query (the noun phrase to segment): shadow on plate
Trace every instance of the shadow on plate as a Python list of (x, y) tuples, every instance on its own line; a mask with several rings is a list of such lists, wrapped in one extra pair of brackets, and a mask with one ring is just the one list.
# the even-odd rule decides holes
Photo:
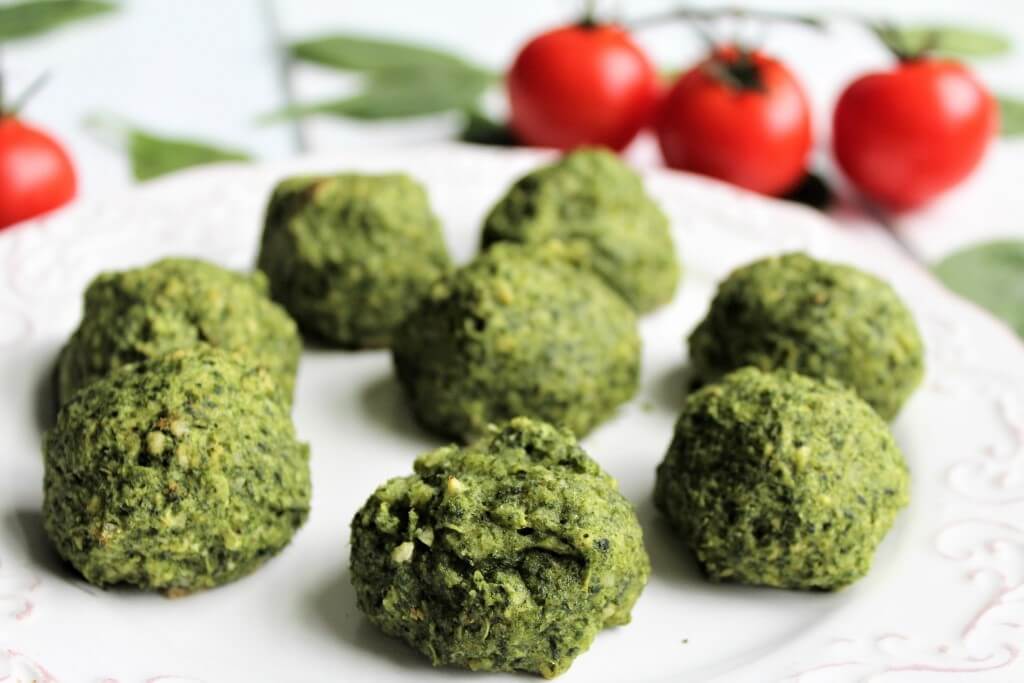
[[(424, 675), (430, 674), (433, 669), (427, 659), (399, 640), (386, 636), (375, 627), (357, 608), (355, 592), (351, 584), (350, 570), (346, 567), (331, 580), (309, 596), (309, 608), (317, 620), (340, 639), (370, 653), (388, 663), (419, 672)], [(453, 668), (445, 668), (436, 672), (445, 679), (463, 675), (468, 679), (473, 673)]]
[(325, 337), (314, 331), (300, 328), (300, 335), (302, 339), (304, 351), (319, 352), (356, 352), (350, 350), (339, 348), (338, 345), (330, 341)]
[(40, 375), (34, 388), (34, 411), (38, 430), (42, 435), (55, 424), (58, 408), (57, 403), (57, 370), (58, 360), (56, 356), (46, 367), (46, 371)]
[(674, 414), (678, 414), (682, 408), (686, 397), (694, 388), (694, 375), (691, 364), (681, 363), (658, 377), (651, 383), (648, 395), (651, 401), (659, 408), (668, 410)]
[(713, 581), (707, 578), (693, 554), (682, 539), (677, 536), (663, 515), (657, 510), (652, 495), (635, 507), (644, 532), (644, 543), (651, 561), (652, 574), (684, 590), (694, 590), (706, 593), (710, 592), (734, 596), (748, 596), (750, 600), (769, 599), (781, 594), (789, 594), (822, 601), (839, 601), (852, 594), (852, 590), (836, 591), (813, 589), (803, 591), (776, 587), (746, 584), (734, 581)]
[(46, 536), (43, 526), (42, 515), (38, 509), (19, 508), (10, 511), (3, 522), (13, 537), (22, 539), (27, 558), (35, 568), (55, 577), (77, 585), (85, 585), (77, 573), (58, 555)]
[(637, 515), (644, 532), (644, 544), (651, 560), (652, 576), (656, 576), (675, 586), (689, 588), (696, 586), (702, 589), (709, 585), (692, 554), (681, 539), (674, 533), (668, 523), (655, 506), (652, 495), (647, 495), (636, 507)]
[(330, 339), (315, 330), (309, 329), (299, 325), (304, 351), (335, 353), (369, 353), (385, 351), (388, 349), (388, 344), (371, 342), (365, 345), (344, 345)]
[(401, 387), (394, 375), (389, 373), (370, 382), (363, 387), (361, 395), (361, 403), (367, 416), (391, 432), (399, 434), (403, 437), (419, 441), (426, 439), (437, 443), (438, 439), (422, 428), (416, 421), (406, 401)]
[[(480, 677), (472, 672), (451, 667), (433, 670), (426, 658), (399, 640), (384, 635), (358, 610), (350, 569), (346, 567), (308, 596), (306, 606), (315, 621), (339, 639), (403, 669), (418, 671), (425, 677), (433, 671), (445, 679), (456, 677)], [(693, 557), (674, 534), (655, 508), (652, 500), (648, 497), (636, 508), (644, 530), (645, 542), (652, 562), (652, 574), (684, 590), (706, 591), (709, 587), (731, 590), (730, 586), (711, 584), (703, 577)]]

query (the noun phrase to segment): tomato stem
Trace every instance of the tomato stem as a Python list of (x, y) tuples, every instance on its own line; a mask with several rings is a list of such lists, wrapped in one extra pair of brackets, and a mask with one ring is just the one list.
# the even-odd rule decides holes
[(690, 25), (697, 34), (704, 46), (708, 51), (713, 53), (718, 44), (713, 35), (711, 29), (707, 27), (699, 21), (695, 21)]
[(942, 36), (938, 30), (932, 30), (926, 34), (925, 39), (920, 48), (918, 56), (932, 52), (936, 50), (941, 46)]
[(876, 35), (897, 60), (901, 61), (906, 61), (910, 58), (911, 53), (907, 46), (903, 37), (893, 24), (886, 22), (876, 24), (871, 27)]
[(875, 23), (869, 22), (865, 24), (899, 62), (908, 62), (921, 59), (940, 47), (942, 37), (939, 31), (930, 31), (926, 33), (921, 41), (917, 41), (912, 46), (909, 42), (908, 37), (893, 24), (888, 22)]
[(586, 29), (596, 28), (598, 24), (596, 16), (597, 12), (597, 0), (585, 0), (584, 7), (583, 16), (579, 23), (579, 27)]
[(754, 60), (751, 51), (740, 46), (736, 46), (736, 59), (731, 59), (721, 55), (714, 54), (705, 64), (704, 68), (707, 74), (727, 86), (736, 90), (747, 91), (763, 92), (765, 88), (760, 68)]

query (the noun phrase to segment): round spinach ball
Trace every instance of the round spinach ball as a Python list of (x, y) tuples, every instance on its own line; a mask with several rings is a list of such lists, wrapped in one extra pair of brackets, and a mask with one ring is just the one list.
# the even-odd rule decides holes
[(535, 417), (568, 427), (581, 436), (614, 412), (637, 389), (640, 358), (640, 342), (634, 314), (628, 305), (594, 276), (561, 259), (554, 247), (530, 248), (514, 245), (498, 245), (435, 285), (419, 307), (398, 328), (393, 345), (395, 368), (417, 418), (424, 426), (444, 436), (468, 441), (484, 433), (488, 425), (518, 416)]
[(454, 665), (476, 670), (533, 672), (550, 678), (565, 671), (604, 627), (629, 623), (631, 610), (649, 577), (650, 567), (636, 514), (615, 483), (577, 444), (571, 433), (528, 418), (516, 418), (467, 447), (443, 447), (416, 459), (414, 475), (390, 480), (377, 489), (352, 520), (351, 576), (360, 609), (386, 634), (403, 639), (438, 665)]
[(789, 369), (811, 377), (836, 379), (853, 389), (886, 419), (892, 419), (922, 379), (924, 366), (923, 343), (912, 315), (889, 284), (852, 267), (815, 260), (799, 252), (758, 261), (734, 271), (720, 286), (707, 315), (689, 337), (690, 356), (697, 381), (712, 381), (729, 371), (747, 365), (768, 369)]
[(675, 428), (674, 438), (657, 472), (655, 503), (693, 552), (709, 579), (788, 588), (833, 590), (851, 583), (867, 573), (876, 548), (909, 498), (908, 468), (885, 422), (855, 393), (830, 380), (822, 382), (787, 371), (766, 372), (750, 367), (736, 371), (690, 395)]
[(646, 312), (670, 301), (674, 296), (681, 270), (670, 233), (668, 220), (655, 202), (646, 194), (640, 177), (613, 153), (599, 149), (583, 149), (568, 154), (555, 163), (532, 172), (517, 181), (491, 211), (485, 222), (483, 234), (483, 247), (504, 241), (534, 244), (557, 240), (566, 245), (577, 262), (595, 272), (639, 312)]
[(284, 547), (307, 518), (311, 494), (307, 447), (296, 439), (292, 422), (269, 373), (219, 349), (202, 346), (119, 368), (81, 389), (61, 409), (55, 426), (45, 437), (44, 527), (60, 555), (95, 585), (129, 584), (175, 595), (224, 584), (252, 571)]
[(242, 274), (196, 259), (168, 258), (140, 268), (102, 274), (93, 280), (85, 292), (83, 319), (58, 358), (57, 385), (60, 403), (67, 402), (77, 389), (126, 364), (155, 358), (174, 350), (190, 348), (205, 343), (247, 356), (252, 363), (267, 369), (279, 387), (281, 396), (290, 405), (302, 343), (296, 325), (282, 308), (267, 298), (267, 280), (262, 273)]
[(412, 310), (431, 284), (451, 268), (438, 219), (432, 214), (424, 188), (406, 175), (344, 175), (294, 178), (281, 182), (274, 191), (267, 210), (258, 267), (270, 277), (272, 296), (286, 307), (303, 330), (339, 347), (352, 349), (382, 347), (390, 344), (394, 327)]

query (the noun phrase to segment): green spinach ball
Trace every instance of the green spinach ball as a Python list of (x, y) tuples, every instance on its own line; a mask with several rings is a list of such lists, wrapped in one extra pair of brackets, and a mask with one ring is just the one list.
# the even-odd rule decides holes
[(868, 572), (876, 548), (909, 498), (909, 477), (906, 464), (885, 422), (853, 392), (832, 381), (822, 382), (787, 371), (768, 372), (745, 367), (690, 395), (675, 428), (674, 438), (657, 472), (655, 503), (692, 551), (709, 579), (787, 588), (832, 590), (848, 585)]
[(640, 177), (614, 154), (606, 150), (584, 149), (568, 154), (554, 164), (536, 170), (517, 181), (492, 210), (486, 220), (483, 233), (483, 247), (504, 241), (533, 244), (557, 240), (569, 247), (576, 261), (595, 272), (639, 312), (649, 311), (673, 299), (680, 275), (680, 267), (666, 216), (645, 191)]
[(498, 245), (446, 278), (435, 283), (427, 297), (397, 330), (392, 350), (398, 377), (420, 423), (443, 436), (468, 441), (483, 434), (488, 425), (519, 416), (534, 417), (569, 427), (579, 436), (590, 430), (636, 393), (640, 360), (640, 343), (635, 316), (627, 304), (593, 275), (580, 270), (559, 256), (556, 247), (531, 248), (514, 245)]
[(85, 292), (83, 319), (58, 358), (57, 385), (60, 403), (67, 402), (77, 389), (124, 365), (158, 357), (174, 350), (190, 348), (205, 343), (247, 356), (253, 364), (266, 368), (280, 389), (280, 394), (287, 403), (291, 402), (301, 346), (296, 325), (282, 308), (267, 298), (267, 281), (262, 273), (242, 274), (196, 259), (167, 258), (141, 268), (102, 274), (93, 280)]
[(388, 481), (377, 489), (352, 520), (351, 576), (360, 609), (386, 634), (403, 639), (437, 665), (454, 665), (476, 670), (533, 672), (550, 678), (567, 670), (575, 657), (588, 649), (596, 634), (605, 627), (626, 624), (651, 571), (639, 524), (631, 504), (618, 492), (616, 484), (577, 444), (571, 433), (537, 421), (520, 417), (490, 431), (484, 438), (467, 447), (448, 446), (419, 457), (413, 475)]
[(789, 369), (811, 377), (836, 379), (853, 389), (886, 419), (893, 419), (922, 379), (924, 368), (923, 343), (912, 314), (890, 286), (877, 278), (849, 266), (819, 261), (799, 252), (758, 261), (734, 271), (720, 286), (707, 315), (689, 337), (690, 358), (698, 381), (711, 381), (732, 370), (749, 364), (764, 369)]
[(274, 191), (267, 210), (258, 267), (269, 276), (273, 297), (287, 308), (304, 331), (340, 347), (353, 349), (389, 346), (394, 328), (410, 312), (434, 281), (451, 269), (439, 222), (430, 209), (425, 189), (406, 175), (344, 175), (294, 178), (281, 182)]
[(269, 373), (219, 349), (202, 346), (119, 368), (81, 389), (61, 409), (55, 427), (45, 436), (44, 527), (59, 553), (93, 585), (127, 584), (177, 595), (224, 584), (252, 571), (284, 547), (307, 518), (311, 494), (307, 447), (296, 439), (292, 422)]

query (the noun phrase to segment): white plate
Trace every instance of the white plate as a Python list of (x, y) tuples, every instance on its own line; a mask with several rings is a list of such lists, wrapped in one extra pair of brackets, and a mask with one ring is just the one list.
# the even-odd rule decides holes
[[(940, 680), (1011, 681), (1024, 676), (1024, 427), (1024, 347), (997, 321), (949, 295), (895, 250), (861, 235), (847, 234), (814, 212), (745, 194), (719, 184), (674, 173), (650, 171), (647, 186), (668, 211), (687, 272), (675, 303), (644, 319), (644, 382), (637, 398), (584, 441), (589, 452), (613, 474), (639, 511), (655, 570), (628, 626), (603, 632), (562, 681), (739, 681)], [(77, 323), (83, 286), (100, 270), (138, 265), (169, 254), (193, 254), (240, 268), (252, 264), (267, 191), (280, 176), (301, 171), (405, 169), (427, 185), (457, 259), (466, 260), (475, 250), (482, 215), (513, 179), (546, 158), (536, 153), (444, 146), (318, 158), (261, 166), (219, 166), (181, 174), (105, 203), (90, 205), (0, 235), (0, 639), (0, 680), (77, 681), (424, 681), (447, 679), (525, 680), (520, 676), (474, 674), (431, 667), (402, 643), (382, 637), (357, 611), (347, 572), (349, 519), (379, 482), (408, 472), (414, 456), (439, 443), (415, 427), (405, 408), (386, 352), (308, 351), (300, 368), (295, 413), (299, 433), (313, 445), (314, 502), (310, 519), (284, 553), (253, 575), (227, 587), (181, 599), (89, 587), (58, 562), (42, 533), (40, 433), (46, 384), (56, 349)], [(859, 265), (890, 279), (913, 308), (928, 341), (928, 377), (894, 427), (913, 469), (913, 499), (880, 550), (870, 576), (839, 594), (805, 593), (706, 583), (651, 508), (654, 469), (667, 445), (682, 395), (683, 337), (705, 310), (715, 282), (732, 268), (763, 254), (797, 249)]]

